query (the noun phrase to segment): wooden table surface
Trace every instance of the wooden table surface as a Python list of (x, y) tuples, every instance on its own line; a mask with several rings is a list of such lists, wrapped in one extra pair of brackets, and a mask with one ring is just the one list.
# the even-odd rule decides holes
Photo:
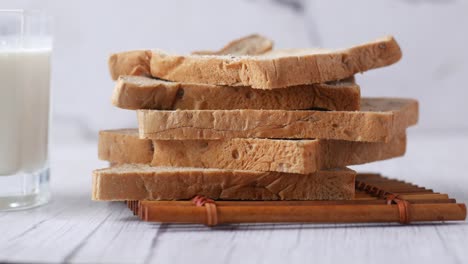
[[(212, 228), (199, 225), (176, 225), (139, 222), (122, 203), (94, 202), (90, 200), (91, 180), (91, 171), (95, 168), (107, 166), (96, 159), (96, 143), (78, 141), (71, 144), (53, 144), (51, 153), (53, 201), (46, 206), (26, 211), (0, 212), (0, 262), (85, 263), (287, 263), (313, 262), (328, 263), (468, 263), (468, 222), (440, 224), (417, 224), (406, 226), (395, 224), (319, 224), (256, 224), (223, 226)], [(407, 155), (402, 158), (355, 167), (361, 171), (373, 171), (382, 172), (387, 176), (408, 180), (449, 194), (461, 202), (468, 203), (468, 176), (466, 170), (468, 163), (468, 134), (440, 135), (418, 135), (410, 133)]]

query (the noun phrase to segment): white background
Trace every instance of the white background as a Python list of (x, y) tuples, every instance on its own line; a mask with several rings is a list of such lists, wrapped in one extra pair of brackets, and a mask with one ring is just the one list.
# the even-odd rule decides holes
[(0, 8), (23, 8), (44, 9), (55, 18), (55, 48), (53, 60), (53, 118), (55, 127), (61, 129), (55, 134), (56, 141), (65, 136), (95, 139), (99, 129), (136, 126), (135, 114), (131, 111), (120, 110), (111, 106), (110, 97), (113, 86), (107, 70), (107, 57), (112, 52), (142, 48), (159, 48), (179, 52), (188, 52), (195, 49), (215, 49), (232, 39), (255, 32), (263, 34), (275, 40), (276, 48), (318, 46), (334, 48), (346, 47), (389, 34), (394, 34), (403, 51), (403, 59), (396, 65), (357, 76), (364, 96), (389, 96), (412, 97), (420, 100), (421, 115), (419, 127), (412, 129), (418, 133), (468, 133), (468, 87), (464, 79), (468, 72), (468, 2), (463, 0), (387, 0), (383, 1), (359, 0), (348, 1), (326, 0), (305, 1), (295, 0), (257, 1), (149, 1), (99, 0), (66, 1), (52, 0), (32, 1), (18, 0), (12, 1), (0, 0)]

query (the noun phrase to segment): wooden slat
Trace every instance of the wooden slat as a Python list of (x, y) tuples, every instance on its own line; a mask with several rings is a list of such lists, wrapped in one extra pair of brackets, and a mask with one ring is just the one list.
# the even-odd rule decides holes
[[(354, 200), (320, 201), (216, 201), (217, 210), (220, 223), (264, 222), (331, 222), (335, 223), (346, 222), (396, 222), (401, 221), (397, 205), (389, 205), (383, 194), (391, 193), (404, 200), (409, 201), (410, 221), (438, 221), (463, 220), (466, 216), (466, 208), (464, 204), (456, 204), (455, 199), (450, 199), (447, 194), (436, 193), (432, 190), (399, 180), (389, 179), (378, 174), (358, 174), (356, 178), (356, 192)], [(205, 223), (206, 211), (205, 207), (197, 207), (190, 201), (131, 201), (126, 204), (140, 218), (147, 221)]]

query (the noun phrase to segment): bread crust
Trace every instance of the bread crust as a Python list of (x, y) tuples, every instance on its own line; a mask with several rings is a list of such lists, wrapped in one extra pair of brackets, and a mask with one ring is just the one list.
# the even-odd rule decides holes
[[(112, 80), (117, 80), (119, 76), (127, 75), (138, 76), (151, 76), (150, 71), (150, 62), (152, 54), (150, 50), (135, 50), (133, 51), (129, 51), (111, 54), (108, 60), (108, 66)], [(217, 55), (224, 55), (228, 54), (241, 55), (259, 55), (271, 50), (273, 47), (273, 42), (269, 39), (257, 34), (254, 34), (231, 41), (218, 51), (196, 51), (192, 54)]]
[(139, 139), (137, 130), (124, 129), (116, 130), (101, 131), (99, 135), (99, 158), (114, 163), (134, 163), (149, 164), (154, 166), (212, 168), (242, 170), (267, 171), (306, 174), (315, 172), (321, 169), (334, 168), (367, 163), (375, 161), (388, 159), (404, 155), (406, 148), (406, 134), (398, 135), (388, 143), (375, 143), (334, 140), (284, 140), (262, 139), (241, 139), (237, 138), (228, 140), (159, 140)]
[(260, 89), (267, 89), (282, 88), (291, 86), (326, 82), (350, 77), (357, 73), (372, 69), (390, 65), (399, 61), (402, 55), (399, 45), (391, 35), (364, 44), (341, 50), (277, 50), (257, 56), (226, 56), (174, 55), (153, 49), (150, 64), (150, 68), (152, 76), (166, 80), (189, 83), (198, 83), (234, 86), (247, 86)]
[(274, 172), (241, 171), (231, 170), (183, 168), (170, 168), (152, 167), (145, 165), (126, 164), (120, 166), (93, 171), (93, 181), (92, 200), (118, 201), (133, 200), (185, 200), (190, 199), (197, 195), (201, 195), (216, 200), (348, 200), (353, 198), (355, 193), (355, 172), (346, 168), (320, 171), (312, 174), (303, 175)]
[(120, 108), (136, 110), (141, 109), (169, 110), (184, 109), (198, 110), (215, 109), (274, 109), (289, 110), (316, 109), (355, 111), (360, 109), (360, 88), (352, 78), (339, 82), (334, 82), (323, 84), (319, 84), (296, 86), (283, 89), (267, 90), (253, 89), (249, 87), (236, 87), (195, 84), (177, 83), (137, 76), (121, 76), (116, 83), (112, 97), (112, 104)]
[(361, 102), (361, 111), (312, 111), (254, 110), (181, 110), (172, 111), (138, 110), (139, 133), (141, 138), (160, 140), (183, 140), (243, 138), (278, 138), (301, 139), (329, 139), (355, 141), (380, 142), (389, 142), (394, 136), (404, 133), (406, 128), (417, 123), (418, 117), (418, 102), (412, 99), (396, 98), (364, 98)]
[(112, 80), (117, 80), (119, 76), (124, 75), (147, 76), (151, 76), (150, 69), (150, 61), (152, 53), (148, 50), (136, 50), (134, 51), (130, 51), (118, 53), (111, 54), (108, 60), (108, 65), (110, 73)]

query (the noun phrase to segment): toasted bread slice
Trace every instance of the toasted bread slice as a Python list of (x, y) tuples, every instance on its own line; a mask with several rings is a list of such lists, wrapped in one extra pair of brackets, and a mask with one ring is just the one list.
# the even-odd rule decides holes
[(282, 88), (291, 86), (326, 82), (330, 81), (339, 80), (350, 77), (357, 73), (393, 64), (401, 58), (402, 54), (399, 46), (391, 35), (380, 39), (346, 49), (337, 50), (319, 49), (306, 49), (274, 50), (261, 55), (253, 56), (211, 55), (183, 55), (171, 54), (158, 50), (152, 51), (150, 66), (152, 76), (167, 80), (188, 83), (200, 83), (217, 85), (240, 86), (248, 86), (254, 88), (265, 89)]
[(198, 195), (217, 200), (348, 200), (354, 198), (355, 188), (355, 172), (349, 169), (334, 169), (321, 171), (307, 175), (272, 172), (241, 171), (231, 170), (161, 167), (151, 167), (147, 165), (135, 164), (126, 164), (94, 171), (93, 180), (92, 200), (124, 201), (129, 200), (186, 200)]
[(404, 133), (406, 128), (417, 123), (418, 117), (418, 102), (412, 99), (396, 98), (364, 98), (361, 102), (361, 111), (314, 111), (254, 110), (182, 110), (172, 111), (138, 110), (139, 133), (141, 138), (161, 140), (225, 139), (230, 138), (265, 138), (330, 139), (354, 141), (383, 142), (388, 142), (397, 135)]
[(114, 130), (100, 131), (99, 136), (99, 146), (98, 150), (99, 158), (116, 164), (129, 163), (149, 164), (155, 166), (164, 166), (210, 168), (263, 171), (271, 171), (306, 174), (315, 172), (321, 169), (341, 167), (388, 159), (404, 155), (406, 147), (406, 134), (398, 135), (388, 143), (376, 143), (335, 140), (286, 140), (264, 139), (247, 139), (237, 138), (226, 140), (159, 140), (139, 139), (137, 129)]
[[(151, 50), (133, 50), (135, 51), (130, 51), (111, 54), (108, 61), (109, 68), (112, 79), (116, 81), (119, 76), (127, 75), (142, 76), (150, 76), (150, 68)], [(265, 37), (255, 34), (254, 34), (230, 42), (219, 51), (197, 51), (193, 54), (216, 55), (225, 55), (229, 54), (240, 55), (259, 55), (271, 50), (273, 46), (273, 42)]]
[(188, 109), (194, 110), (217, 109), (277, 109), (290, 110), (317, 109), (351, 111), (360, 110), (360, 88), (352, 78), (338, 82), (290, 87), (286, 89), (265, 90), (255, 89), (248, 87), (237, 87), (178, 83), (144, 77), (138, 76), (121, 76), (117, 82), (112, 97), (112, 102), (115, 106), (126, 109), (148, 109), (165, 110)]

